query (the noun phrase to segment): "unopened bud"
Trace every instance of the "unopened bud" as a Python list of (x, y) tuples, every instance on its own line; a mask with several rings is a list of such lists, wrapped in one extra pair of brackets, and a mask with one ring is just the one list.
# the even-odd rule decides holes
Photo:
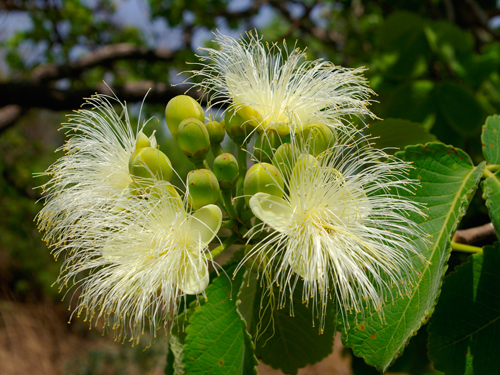
[(276, 150), (282, 143), (281, 139), (277, 131), (273, 128), (269, 128), (262, 132), (259, 136), (255, 144), (255, 151), (254, 153), (257, 159), (262, 162), (271, 162), (273, 155)]
[(276, 131), (278, 131), (277, 132), (281, 138), (283, 138), (287, 137), (290, 133), (290, 128), (288, 124), (282, 121), (276, 121), (267, 127), (267, 129), (272, 129)]
[(279, 171), (286, 180), (288, 180), (297, 161), (298, 157), (298, 153), (295, 146), (289, 143), (285, 143), (278, 147), (278, 148), (274, 154), (272, 161), (272, 163)]
[[(310, 174), (305, 174), (305, 170), (318, 167), (319, 164), (316, 158), (309, 154), (303, 154), (298, 157), (297, 163), (296, 162), (291, 175), (291, 183), (298, 186), (305, 182), (301, 180), (301, 176), (310, 176)], [(304, 181), (307, 182), (309, 181)]]
[(186, 95), (178, 95), (169, 101), (166, 107), (165, 111), (166, 123), (173, 137), (177, 140), (178, 134), (178, 129), (181, 122), (188, 118), (194, 118), (204, 123), (204, 111), (200, 104), (194, 99)]
[(221, 189), (224, 190), (229, 190), (233, 188), (237, 181), (239, 175), (239, 171), (238, 164), (236, 158), (232, 154), (228, 153), (223, 153), (215, 158), (213, 166), (213, 172), (217, 178)]
[(284, 193), (284, 181), (278, 169), (272, 165), (267, 163), (256, 163), (247, 172), (244, 182), (244, 190), (245, 198), (248, 203), (252, 195), (261, 192), (280, 197), (282, 197)]
[(205, 158), (210, 148), (210, 141), (207, 129), (201, 121), (193, 118), (188, 118), (180, 123), (178, 130), (178, 144), (183, 153), (192, 161), (203, 161)]
[(172, 167), (170, 161), (166, 155), (158, 149), (150, 147), (144, 147), (135, 151), (129, 162), (129, 171), (132, 176), (143, 178), (154, 178), (158, 180), (171, 181), (173, 174)]
[(334, 133), (327, 125), (319, 123), (313, 123), (305, 126), (298, 134), (298, 138), (301, 145), (304, 150), (315, 156), (319, 155), (330, 147), (334, 143), (335, 139)]
[(209, 135), (211, 145), (212, 144), (219, 144), (224, 140), (225, 134), (225, 122), (223, 119), (221, 122), (213, 121), (211, 121), (205, 124), (206, 127)]
[(225, 114), (225, 121), (226, 131), (229, 136), (237, 145), (241, 145), (252, 131), (255, 128), (248, 123), (237, 113), (231, 110), (227, 110)]
[(214, 204), (218, 201), (220, 193), (219, 184), (215, 175), (210, 171), (206, 169), (200, 169), (189, 172), (187, 179), (188, 189), (189, 193), (188, 197), (188, 201), (192, 208), (196, 210), (208, 204)]

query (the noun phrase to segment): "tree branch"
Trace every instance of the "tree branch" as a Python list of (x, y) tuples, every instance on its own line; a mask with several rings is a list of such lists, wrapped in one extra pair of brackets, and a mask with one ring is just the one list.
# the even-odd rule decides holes
[[(89, 97), (97, 92), (107, 94), (111, 94), (111, 92), (105, 84), (101, 84), (95, 87), (91, 87), (79, 89), (60, 90), (45, 84), (26, 82), (11, 83), (0, 83), (0, 106), (15, 105), (20, 106), (24, 109), (36, 107), (54, 110), (70, 110), (79, 108), (83, 101), (83, 97)], [(155, 83), (147, 81), (128, 83), (121, 86), (112, 86), (111, 88), (120, 100), (131, 102), (141, 102), (146, 94), (151, 87), (146, 103), (165, 104), (176, 95), (184, 94), (187, 88), (173, 87), (164, 83)], [(197, 91), (193, 91), (188, 94), (196, 98), (200, 96)]]
[(13, 104), (0, 108), (0, 134), (6, 130), (11, 126), (15, 124), (20, 117), (26, 112), (21, 106)]
[(471, 244), (482, 240), (486, 240), (492, 238), (496, 238), (496, 233), (492, 223), (490, 223), (477, 227), (467, 229), (463, 230), (457, 230), (454, 236), (454, 241), (459, 243), (466, 244)]
[(120, 43), (106, 46), (98, 49), (90, 53), (78, 60), (65, 65), (48, 64), (35, 68), (31, 76), (32, 80), (37, 83), (45, 82), (65, 78), (72, 78), (79, 77), (83, 71), (101, 65), (106, 65), (118, 60), (138, 60), (140, 59), (148, 61), (172, 61), (176, 53), (165, 48), (149, 49), (147, 47), (126, 43)]

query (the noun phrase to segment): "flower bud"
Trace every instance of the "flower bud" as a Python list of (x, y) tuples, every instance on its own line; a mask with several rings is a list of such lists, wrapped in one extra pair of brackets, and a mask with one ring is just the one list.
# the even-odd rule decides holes
[(277, 132), (282, 139), (290, 134), (290, 128), (288, 124), (282, 121), (276, 121), (267, 127), (267, 129), (272, 129), (276, 131), (278, 131)]
[(150, 147), (144, 147), (137, 150), (131, 157), (129, 163), (129, 171), (132, 176), (143, 178), (153, 178), (170, 182), (173, 176), (173, 170), (170, 161), (166, 155), (158, 149)]
[(262, 162), (271, 162), (271, 159), (276, 149), (280, 146), (282, 142), (277, 130), (269, 127), (266, 131), (262, 132), (257, 139), (255, 146), (255, 151), (254, 153), (257, 159)]
[(138, 133), (136, 141), (136, 145), (135, 149), (136, 151), (142, 148), (147, 147), (152, 147), (149, 139), (142, 131)]
[(211, 145), (212, 144), (219, 144), (224, 140), (225, 134), (225, 122), (223, 119), (221, 122), (213, 121), (211, 121), (205, 124), (206, 127), (209, 135)]
[(239, 171), (238, 164), (236, 158), (232, 154), (228, 153), (223, 153), (215, 158), (213, 166), (213, 172), (217, 178), (220, 186), (221, 190), (229, 190), (233, 188), (237, 181), (239, 175)]
[(188, 201), (192, 208), (196, 210), (209, 204), (214, 204), (218, 201), (220, 193), (219, 185), (216, 176), (210, 171), (206, 169), (200, 169), (189, 172), (187, 179), (188, 189), (189, 194), (188, 197)]
[(301, 154), (298, 158), (293, 169), (291, 176), (291, 183), (300, 186), (304, 181), (301, 181), (301, 176), (310, 176), (310, 173), (304, 173), (309, 169), (318, 167), (319, 164), (317, 159), (313, 156), (309, 154)]
[(245, 200), (249, 203), (251, 196), (259, 192), (261, 192), (280, 197), (282, 197), (284, 193), (284, 183), (281, 175), (277, 168), (270, 164), (266, 163), (256, 163), (247, 171), (244, 182), (244, 188)]
[(316, 156), (320, 154), (326, 150), (334, 143), (335, 137), (333, 132), (327, 125), (319, 123), (313, 123), (305, 126), (298, 134), (298, 138), (300, 143), (305, 150), (314, 156)]
[(297, 161), (298, 157), (298, 153), (295, 146), (289, 143), (285, 143), (278, 147), (278, 148), (274, 154), (272, 161), (272, 163), (279, 171), (284, 178), (288, 180)]
[(182, 121), (188, 118), (194, 118), (204, 123), (204, 111), (200, 104), (194, 99), (186, 95), (178, 95), (169, 101), (166, 107), (165, 111), (166, 123), (173, 137), (177, 140), (179, 126)]
[(207, 129), (201, 121), (193, 118), (188, 118), (181, 122), (178, 129), (178, 144), (184, 154), (192, 161), (203, 161), (208, 153), (210, 146), (210, 141)]
[(237, 145), (241, 145), (254, 128), (254, 127), (247, 123), (245, 121), (238, 113), (234, 113), (232, 110), (228, 109), (225, 114), (225, 121), (226, 131), (229, 136)]

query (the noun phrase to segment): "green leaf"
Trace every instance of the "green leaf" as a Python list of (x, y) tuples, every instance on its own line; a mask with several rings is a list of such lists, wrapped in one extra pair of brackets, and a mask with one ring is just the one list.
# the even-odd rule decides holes
[(444, 82), (436, 91), (436, 98), (438, 98), (438, 104), (440, 112), (447, 123), (456, 131), (464, 137), (472, 136), (478, 134), (485, 118), (483, 109), (470, 89), (452, 82)]
[(269, 294), (263, 294), (263, 290), (260, 286), (255, 273), (250, 273), (248, 283), (242, 287), (239, 297), (240, 301), (238, 308), (247, 321), (248, 326), (253, 335), (257, 336), (256, 347), (256, 356), (265, 363), (276, 369), (280, 369), (286, 374), (296, 374), (298, 369), (321, 360), (331, 353), (336, 329), (334, 318), (330, 315), (325, 317), (326, 323), (323, 334), (319, 334), (319, 329), (313, 325), (312, 310), (302, 303), (302, 290), (303, 282), (299, 281), (295, 288), (293, 296), (293, 316), (290, 315), (290, 306), (288, 302), (283, 309), (276, 309), (276, 302), (279, 297), (277, 289), (269, 298)]
[(468, 155), (461, 150), (438, 143), (429, 143), (425, 145), (408, 146), (405, 151), (397, 154), (402, 160), (413, 162), (414, 168), (408, 177), (420, 180), (422, 187), (416, 191), (416, 195), (412, 199), (418, 202), (427, 203), (429, 217), (425, 220), (416, 214), (414, 218), (430, 236), (431, 244), (426, 247), (422, 245), (421, 252), (429, 262), (424, 264), (415, 256), (412, 260), (416, 270), (422, 277), (417, 281), (412, 297), (401, 299), (396, 296), (393, 303), (385, 306), (384, 311), (386, 322), (382, 323), (377, 317), (357, 323), (353, 320), (347, 334), (343, 333), (343, 341), (345, 345), (352, 348), (355, 355), (363, 357), (368, 364), (375, 366), (380, 370), (385, 370), (404, 349), (409, 340), (432, 313), (450, 252), (449, 244), (452, 236), (470, 201), (471, 196), (476, 189), (484, 168), (484, 164), (474, 167)]
[[(376, 148), (383, 148), (390, 147), (403, 149), (409, 145), (424, 144), (428, 142), (437, 141), (436, 137), (423, 128), (421, 124), (402, 119), (386, 119), (383, 121), (377, 122), (370, 125), (369, 130), (370, 134), (375, 137), (380, 137), (374, 141)], [(388, 149), (387, 152), (392, 154), (396, 152), (396, 149)]]
[(482, 142), (484, 156), (488, 164), (495, 165), (500, 165), (500, 115), (494, 115), (487, 118), (483, 129), (481, 138)]
[(483, 197), (486, 201), (486, 206), (487, 206), (489, 215), (491, 219), (496, 232), (497, 237), (500, 238), (500, 171), (498, 171), (494, 174), (488, 171), (486, 172), (491, 175), (482, 182)]
[(499, 334), (500, 330), (500, 290), (498, 286), (500, 282), (500, 243), (496, 242), (494, 246), (488, 246), (484, 248), (484, 252), (470, 256), (468, 262), (456, 268), (456, 272), (451, 274), (445, 278), (440, 298), (429, 324), (429, 354), (437, 370), (445, 371), (447, 375), (461, 375), (467, 372), (467, 362), (472, 362), (473, 374), (497, 374), (499, 370), (500, 346)]
[[(246, 325), (236, 309), (236, 299), (232, 297), (239, 289), (243, 279), (243, 272), (239, 272), (232, 282), (225, 273), (216, 278), (206, 290), (207, 300), (193, 314), (189, 319), (189, 323), (186, 329), (186, 340), (183, 357), (184, 361), (184, 368), (187, 374), (228, 374), (232, 375), (243, 374), (256, 374), (257, 361), (254, 357), (250, 338), (246, 330)], [(227, 270), (227, 274), (232, 274), (233, 268)]]

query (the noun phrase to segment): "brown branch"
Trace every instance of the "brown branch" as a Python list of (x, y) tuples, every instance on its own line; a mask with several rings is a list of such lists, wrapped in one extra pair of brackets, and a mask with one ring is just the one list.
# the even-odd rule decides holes
[(48, 64), (35, 68), (31, 76), (33, 82), (44, 82), (66, 78), (71, 78), (78, 77), (84, 71), (96, 66), (109, 64), (118, 60), (137, 60), (139, 59), (149, 61), (172, 61), (175, 55), (175, 52), (162, 48), (152, 49), (142, 46), (126, 43), (120, 43), (106, 46), (98, 49), (90, 53), (78, 60), (65, 65)]
[(454, 241), (459, 243), (468, 244), (472, 244), (483, 240), (492, 239), (496, 239), (496, 233), (492, 223), (490, 223), (477, 227), (467, 229), (463, 230), (457, 230), (454, 236)]
[(14, 104), (10, 104), (0, 109), (0, 134), (6, 130), (11, 126), (15, 124), (20, 117), (26, 112), (21, 106)]
[[(10, 83), (0, 83), (0, 106), (14, 105), (21, 106), (24, 110), (35, 107), (56, 110), (70, 110), (79, 108), (85, 97), (89, 97), (97, 92), (107, 94), (111, 94), (109, 89), (104, 83), (95, 87), (90, 87), (79, 89), (60, 90), (45, 84), (26, 82)], [(173, 87), (164, 83), (156, 83), (145, 81), (141, 82), (128, 83), (121, 86), (112, 86), (113, 91), (121, 101), (134, 102), (141, 102), (146, 94), (151, 87), (151, 89), (146, 100), (147, 103), (158, 104), (165, 104), (175, 96), (185, 93), (187, 88)], [(193, 89), (188, 95), (198, 98), (201, 95)]]

